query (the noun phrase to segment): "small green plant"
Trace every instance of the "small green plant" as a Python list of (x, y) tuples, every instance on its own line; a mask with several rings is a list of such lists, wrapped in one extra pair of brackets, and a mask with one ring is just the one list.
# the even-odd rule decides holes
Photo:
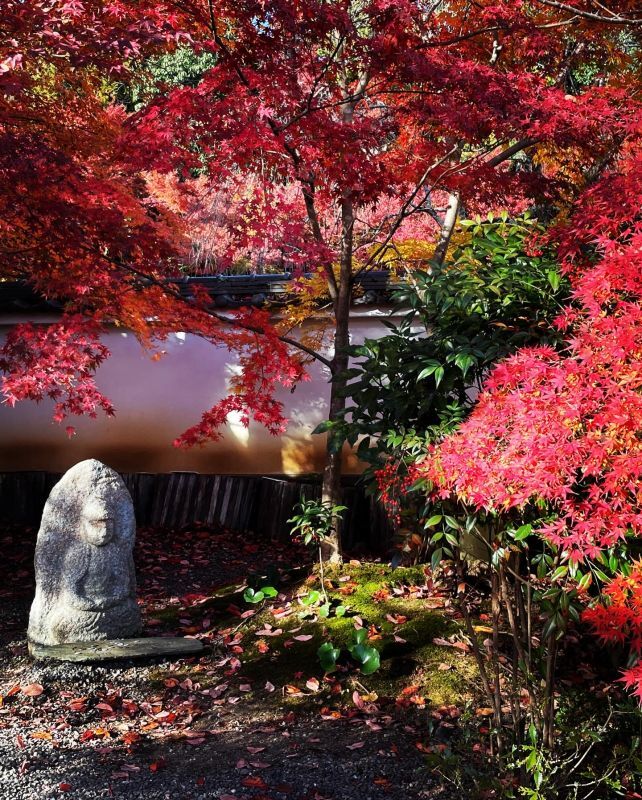
[(338, 659), (341, 653), (340, 649), (335, 647), (332, 642), (327, 641), (318, 648), (317, 653), (320, 663), (325, 672), (328, 673), (333, 672), (336, 668)]
[[(306, 615), (313, 609), (320, 618), (326, 618), (333, 614), (337, 617), (345, 616), (348, 608), (342, 604), (335, 604), (326, 599), (319, 590), (311, 590), (304, 595), (299, 597), (299, 602), (309, 610), (303, 613)], [(324, 602), (321, 602), (323, 598)]]
[(327, 610), (324, 616), (328, 616), (330, 608), (329, 600), (325, 589), (323, 560), (322, 555), (322, 544), (325, 538), (331, 534), (334, 521), (347, 507), (313, 499), (302, 500), (295, 507), (295, 513), (287, 522), (291, 524), (290, 533), (295, 539), (300, 540), (303, 544), (316, 546), (318, 550), (321, 588)]
[(306, 545), (315, 545), (320, 546), (326, 536), (331, 532), (334, 519), (347, 509), (345, 506), (335, 505), (313, 499), (307, 499), (300, 502), (295, 508), (295, 514), (288, 521), (292, 526), (290, 530), (291, 535), (297, 537)]
[(252, 604), (256, 604), (261, 602), (267, 598), (272, 598), (277, 596), (278, 592), (273, 586), (264, 586), (259, 589), (255, 589), (248, 587), (244, 592), (243, 597), (245, 601)]
[[(380, 654), (376, 648), (367, 644), (367, 631), (363, 628), (353, 630), (351, 642), (347, 648), (353, 660), (357, 662), (363, 675), (373, 674), (380, 666)], [(337, 662), (341, 655), (341, 650), (328, 640), (318, 648), (317, 654), (321, 665), (326, 673), (334, 671), (337, 666)]]
[(380, 656), (378, 650), (374, 647), (367, 644), (367, 630), (364, 628), (354, 630), (352, 637), (352, 642), (349, 646), (348, 649), (353, 659), (359, 663), (362, 674), (369, 675), (375, 672), (380, 666)]
[(310, 607), (316, 605), (320, 601), (321, 597), (321, 593), (317, 590), (312, 590), (299, 598), (299, 602), (306, 607)]

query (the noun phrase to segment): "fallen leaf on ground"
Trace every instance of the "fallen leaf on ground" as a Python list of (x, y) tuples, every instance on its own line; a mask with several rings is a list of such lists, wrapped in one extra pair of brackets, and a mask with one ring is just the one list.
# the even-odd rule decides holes
[(281, 635), (284, 631), (280, 628), (274, 629), (270, 629), (266, 628), (255, 632), (255, 636), (263, 637), (261, 636), (273, 637)]
[(259, 776), (249, 776), (241, 781), (242, 785), (248, 788), (252, 788), (267, 789), (267, 785), (263, 779)]
[(31, 697), (35, 697), (40, 695), (45, 691), (42, 685), (37, 683), (33, 683), (20, 687), (20, 691), (25, 695)]
[(470, 649), (468, 645), (463, 642), (459, 641), (451, 641), (441, 638), (434, 638), (432, 643), (436, 645), (451, 647), (461, 650), (463, 652), (469, 652)]
[(37, 731), (30, 734), (32, 739), (47, 740), (52, 740), (53, 736), (51, 732), (47, 731)]

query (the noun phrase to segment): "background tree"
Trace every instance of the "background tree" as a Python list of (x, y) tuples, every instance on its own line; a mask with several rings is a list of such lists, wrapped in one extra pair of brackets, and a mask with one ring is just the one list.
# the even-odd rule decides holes
[[(57, 414), (107, 407), (91, 383), (91, 372), (106, 354), (96, 338), (101, 325), (126, 324), (146, 343), (179, 327), (240, 352), (244, 370), (230, 394), (208, 412), (182, 440), (193, 443), (215, 435), (232, 409), (247, 423), (253, 417), (278, 433), (285, 421), (273, 389), (302, 379), (304, 358), (315, 357), (332, 371), (327, 463), (322, 496), (336, 506), (340, 492), (340, 435), (332, 429), (344, 408), (350, 308), (356, 276), (388, 260), (401, 224), (411, 215), (427, 215), (440, 226), (433, 255), (441, 260), (463, 202), (469, 215), (504, 206), (516, 212), (537, 199), (562, 206), (574, 192), (574, 179), (558, 163), (582, 160), (596, 172), (614, 156), (632, 105), (626, 83), (631, 38), (638, 29), (634, 2), (619, 4), (617, 12), (595, 11), (585, 3), (570, 4), (539, 0), (527, 7), (508, 3), (427, 5), (418, 0), (357, 2), (208, 2), (200, 0), (108, 4), (95, 0), (82, 4), (9, 3), (4, 19), (1, 134), (4, 142), (3, 276), (23, 279), (68, 304), (60, 330), (68, 335), (61, 351), (54, 332), (24, 328), (4, 350), (5, 391), (10, 401), (76, 392), (77, 402), (63, 402)], [(261, 224), (268, 231), (274, 194), (286, 185), (298, 188), (305, 211), (305, 226), (274, 233), (276, 249), (325, 277), (333, 313), (334, 351), (330, 358), (275, 330), (265, 312), (250, 309), (222, 316), (200, 295), (186, 302), (167, 280), (178, 274), (182, 243), (177, 215), (147, 193), (145, 170), (173, 171), (185, 182), (206, 170), (215, 186), (261, 176), (264, 213)], [(186, 41), (199, 57), (216, 59), (199, 81), (165, 90), (129, 119), (101, 100), (101, 77), (114, 77), (158, 51)], [(96, 133), (86, 151), (75, 149), (76, 128), (62, 112), (74, 93), (83, 100), (77, 117)], [(603, 64), (604, 74), (589, 87), (577, 79), (577, 68), (590, 61)], [(41, 88), (45, 66), (59, 84), (46, 103)], [(328, 545), (328, 556), (339, 557), (337, 531)], [(48, 180), (60, 190), (42, 192)], [(607, 77), (618, 70), (620, 77), (610, 85)], [(99, 136), (112, 129), (109, 142)]]
[[(197, 297), (185, 304), (170, 283), (188, 257), (188, 241), (180, 208), (157, 196), (152, 177), (132, 167), (120, 145), (126, 113), (108, 101), (117, 81), (142, 59), (174, 47), (183, 40), (173, 8), (159, 3), (96, 3), (62, 4), (8, 2), (3, 8), (0, 74), (0, 275), (3, 280), (23, 280), (62, 309), (62, 320), (49, 326), (19, 325), (12, 331), (2, 351), (3, 391), (7, 402), (48, 397), (56, 401), (54, 416), (59, 422), (70, 414), (114, 413), (110, 402), (98, 391), (92, 375), (109, 353), (99, 339), (101, 330), (110, 325), (127, 326), (147, 346), (184, 326), (204, 338), (239, 352), (248, 369), (243, 406), (274, 431), (282, 430), (281, 406), (271, 398), (275, 384), (289, 384), (301, 376), (301, 369), (263, 316), (244, 311), (236, 315), (237, 330), (231, 331), (228, 320), (211, 313)], [(243, 401), (235, 397), (226, 400), (230, 409)]]
[[(205, 165), (215, 185), (240, 174), (263, 176), (266, 210), (280, 187), (294, 185), (299, 189), (307, 215), (305, 228), (274, 243), (324, 274), (333, 308), (334, 352), (329, 365), (332, 373), (326, 466), (322, 496), (331, 504), (339, 503), (341, 434), (333, 429), (344, 408), (349, 339), (349, 311), (356, 276), (383, 263), (402, 221), (411, 214), (428, 214), (440, 225), (434, 255), (441, 261), (462, 202), (470, 212), (503, 206), (518, 209), (545, 192), (561, 201), (573, 182), (558, 169), (518, 170), (510, 162), (526, 149), (556, 147), (559, 155), (570, 152), (592, 164), (611, 152), (620, 119), (612, 102), (621, 93), (601, 86), (569, 97), (563, 83), (577, 61), (571, 43), (579, 37), (608, 62), (621, 64), (625, 56), (605, 20), (544, 3), (528, 9), (505, 3), (470, 11), (464, 3), (430, 7), (411, 1), (402, 3), (273, 3), (268, 9), (256, 2), (183, 5), (197, 47), (217, 53), (217, 63), (196, 87), (181, 89), (155, 101), (135, 118), (131, 140), (145, 139), (151, 159), (186, 174)], [(362, 209), (394, 197), (398, 206), (394, 214), (382, 213), (359, 230)], [(340, 544), (335, 534), (328, 553), (336, 557)], [(200, 437), (210, 433), (207, 414), (200, 428)]]

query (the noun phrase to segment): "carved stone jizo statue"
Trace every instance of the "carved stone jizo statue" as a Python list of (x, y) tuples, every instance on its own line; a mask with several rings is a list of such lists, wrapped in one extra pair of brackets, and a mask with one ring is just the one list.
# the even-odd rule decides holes
[(124, 483), (116, 472), (94, 459), (81, 462), (72, 467), (53, 488), (45, 506), (37, 541), (35, 558), (36, 592), (29, 619), (28, 637), (30, 641), (42, 645), (54, 645), (72, 642), (86, 642), (138, 635), (141, 628), (140, 614), (136, 601), (135, 571), (132, 553), (135, 539), (135, 520), (132, 500)]

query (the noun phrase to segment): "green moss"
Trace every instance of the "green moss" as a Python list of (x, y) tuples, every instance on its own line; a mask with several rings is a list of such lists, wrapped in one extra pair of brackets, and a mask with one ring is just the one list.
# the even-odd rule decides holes
[[(470, 697), (477, 676), (473, 658), (453, 648), (433, 645), (435, 637), (447, 638), (459, 630), (460, 625), (441, 611), (427, 609), (423, 600), (380, 593), (394, 585), (422, 585), (425, 579), (422, 567), (395, 569), (377, 563), (345, 566), (327, 572), (328, 594), (334, 608), (339, 602), (347, 607), (347, 616), (319, 619), (295, 599), (319, 587), (318, 577), (312, 576), (292, 588), (292, 615), (279, 620), (275, 619), (268, 604), (241, 627), (243, 653), (239, 655), (243, 665), (237, 678), (252, 685), (254, 691), (243, 696), (267, 707), (309, 705), (315, 707), (329, 703), (328, 690), (297, 696), (279, 690), (289, 685), (301, 687), (313, 676), (322, 679), (323, 671), (318, 661), (317, 650), (328, 639), (344, 651), (339, 663), (350, 664), (347, 648), (353, 637), (355, 617), (360, 617), (366, 627), (375, 626), (382, 636), (369, 642), (380, 650), (381, 668), (371, 676), (362, 676), (357, 669), (347, 674), (342, 697), (347, 703), (355, 687), (375, 692), (382, 698), (396, 699), (407, 686), (416, 684), (417, 690), (431, 705), (460, 704)], [(237, 626), (239, 619), (225, 620), (227, 606), (232, 602), (241, 607), (245, 606), (242, 598), (233, 591), (212, 598), (209, 608), (216, 613), (212, 620), (216, 627)], [(267, 624), (283, 631), (277, 636), (256, 636)], [(387, 615), (407, 617), (403, 624), (396, 624), (386, 619)], [(266, 693), (263, 688), (268, 680), (278, 691)], [(175, 616), (180, 612), (174, 607), (166, 609), (167, 614)], [(259, 641), (268, 645), (268, 652), (260, 652)], [(299, 641), (294, 637), (303, 635), (313, 637), (306, 641)], [(160, 674), (154, 679), (161, 685), (166, 675)], [(355, 589), (351, 594), (341, 594), (346, 588)], [(394, 634), (405, 641), (395, 641)]]
[[(317, 656), (318, 647), (328, 639), (344, 651), (352, 640), (355, 616), (359, 616), (366, 626), (374, 625), (381, 633), (381, 639), (370, 641), (381, 653), (381, 667), (375, 674), (366, 677), (355, 674), (360, 683), (381, 696), (396, 698), (409, 683), (419, 685), (418, 691), (432, 704), (458, 704), (469, 697), (476, 673), (473, 660), (457, 650), (432, 644), (434, 637), (447, 637), (459, 630), (459, 625), (440, 612), (426, 609), (423, 601), (392, 596), (378, 603), (374, 598), (375, 594), (393, 584), (418, 585), (425, 580), (422, 568), (392, 569), (381, 564), (365, 564), (331, 571), (326, 579), (334, 587), (327, 592), (333, 604), (340, 602), (348, 608), (347, 615), (343, 617), (332, 615), (325, 619), (301, 619), (307, 609), (293, 601), (298, 612), (276, 623), (267, 609), (252, 620), (252, 631), (259, 630), (266, 623), (281, 627), (282, 635), (264, 638), (270, 649), (268, 653), (261, 653), (257, 647), (258, 640), (249, 642), (243, 658), (243, 675), (250, 680), (270, 680), (274, 685), (301, 684), (293, 675), (301, 672), (305, 679), (314, 675), (321, 678), (322, 672)], [(315, 586), (309, 579), (293, 594), (302, 596)], [(387, 614), (408, 617), (404, 624), (396, 625), (385, 618)], [(306, 642), (296, 641), (293, 637), (300, 634), (313, 636)], [(344, 595), (340, 590), (348, 585), (356, 589), (352, 594)], [(393, 633), (406, 641), (394, 641)], [(340, 577), (348, 576), (351, 581), (339, 581)], [(290, 698), (289, 702), (301, 702), (300, 698)]]
[(149, 615), (153, 619), (157, 619), (166, 624), (173, 624), (177, 622), (179, 615), (179, 606), (168, 606), (152, 610)]

